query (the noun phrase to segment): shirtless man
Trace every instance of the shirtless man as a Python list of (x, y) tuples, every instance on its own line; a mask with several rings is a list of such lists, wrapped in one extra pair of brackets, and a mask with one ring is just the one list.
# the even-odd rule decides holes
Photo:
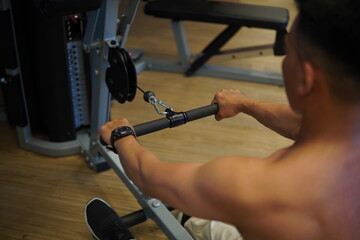
[[(150, 151), (140, 145), (136, 138), (131, 135), (117, 140), (114, 143), (127, 176), (147, 195), (157, 198), (190, 215), (202, 218), (219, 220), (236, 226), (246, 240), (285, 239), (323, 239), (356, 240), (360, 239), (360, 19), (360, 2), (356, 0), (297, 0), (299, 13), (286, 40), (287, 55), (283, 63), (283, 71), (289, 106), (262, 102), (244, 96), (237, 90), (224, 90), (217, 93), (213, 101), (218, 103), (220, 107), (216, 120), (232, 117), (240, 113), (248, 114), (274, 131), (295, 141), (292, 146), (282, 149), (263, 159), (244, 156), (229, 156), (216, 159), (207, 163), (173, 162), (162, 162)], [(109, 122), (100, 128), (99, 134), (109, 145), (111, 133), (116, 127), (131, 126), (125, 118)]]

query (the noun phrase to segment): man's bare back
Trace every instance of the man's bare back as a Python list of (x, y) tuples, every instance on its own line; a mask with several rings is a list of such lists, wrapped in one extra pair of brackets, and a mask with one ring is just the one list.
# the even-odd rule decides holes
[[(248, 215), (261, 216), (261, 221), (255, 217), (254, 222), (250, 216), (244, 223), (241, 219), (238, 228), (245, 239), (300, 239), (360, 239), (360, 220), (359, 216), (360, 208), (360, 177), (359, 173), (360, 169), (360, 154), (348, 154), (352, 153), (359, 153), (358, 148), (350, 149), (346, 146), (342, 151), (340, 146), (323, 146), (310, 143), (299, 146), (295, 145), (278, 151), (269, 157), (260, 161), (265, 160), (264, 178), (269, 179), (268, 186), (264, 186), (265, 191), (269, 191), (268, 195), (276, 196), (276, 199), (267, 199), (265, 205), (260, 206)], [(342, 158), (349, 155), (348, 159)]]

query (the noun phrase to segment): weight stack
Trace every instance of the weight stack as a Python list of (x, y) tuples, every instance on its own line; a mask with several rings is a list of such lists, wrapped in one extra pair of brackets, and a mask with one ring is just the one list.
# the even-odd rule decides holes
[[(88, 90), (89, 86), (87, 82), (85, 59), (81, 46), (81, 42), (85, 21), (80, 14), (65, 16), (58, 14), (50, 14), (39, 9), (35, 1), (11, 0), (11, 6), (16, 43), (18, 64), (20, 71), (19, 77), (23, 87), (23, 97), (27, 112), (23, 109), (20, 110), (27, 113), (25, 120), (28, 119), (33, 133), (40, 133), (46, 135), (49, 141), (60, 142), (76, 140), (76, 130), (89, 124), (89, 111)], [(5, 89), (4, 94), (8, 97), (5, 101), (7, 113), (12, 119), (8, 119), (10, 124), (19, 126), (19, 122), (24, 124), (24, 119), (13, 119), (13, 116), (22, 117), (18, 113), (14, 114), (20, 108), (11, 104), (16, 101), (15, 90)]]

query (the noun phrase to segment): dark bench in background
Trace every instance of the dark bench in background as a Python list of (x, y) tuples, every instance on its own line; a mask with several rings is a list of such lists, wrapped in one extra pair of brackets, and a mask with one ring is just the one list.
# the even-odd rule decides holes
[[(223, 24), (228, 26), (216, 38), (209, 43), (190, 65), (185, 73), (188, 77), (205, 64), (206, 61), (216, 54), (221, 54), (220, 49), (223, 46), (243, 27), (268, 29), (276, 31), (276, 37), (273, 45), (274, 55), (279, 56), (285, 54), (283, 42), (289, 17), (288, 10), (284, 8), (263, 6), (238, 3), (201, 0), (154, 0), (147, 3), (144, 10), (146, 14), (156, 17), (170, 19), (174, 22), (189, 21), (204, 22), (218, 24)], [(182, 34), (181, 30), (177, 30), (178, 32), (177, 41), (180, 57), (185, 62), (188, 54), (183, 51), (187, 48), (181, 41), (186, 38)]]

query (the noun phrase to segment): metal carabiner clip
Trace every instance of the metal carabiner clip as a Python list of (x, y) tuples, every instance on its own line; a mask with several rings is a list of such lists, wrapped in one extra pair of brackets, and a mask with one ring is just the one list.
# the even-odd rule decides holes
[(173, 111), (173, 108), (170, 106), (157, 99), (156, 98), (154, 93), (150, 91), (148, 91), (144, 93), (144, 97), (143, 97), (145, 101), (150, 103), (154, 108), (158, 114), (165, 115), (169, 114), (168, 113), (168, 111), (161, 111), (158, 106), (157, 104), (158, 104), (171, 111)]

